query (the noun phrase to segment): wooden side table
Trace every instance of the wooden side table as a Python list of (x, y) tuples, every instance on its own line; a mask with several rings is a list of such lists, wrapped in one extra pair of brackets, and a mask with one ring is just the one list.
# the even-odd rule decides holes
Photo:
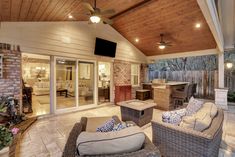
[(142, 85), (143, 89), (150, 90), (150, 99), (153, 99), (153, 92), (152, 83), (143, 83)]
[(137, 90), (136, 93), (136, 99), (142, 100), (143, 101), (149, 99), (150, 99), (150, 90), (146, 90), (145, 89), (141, 90)]

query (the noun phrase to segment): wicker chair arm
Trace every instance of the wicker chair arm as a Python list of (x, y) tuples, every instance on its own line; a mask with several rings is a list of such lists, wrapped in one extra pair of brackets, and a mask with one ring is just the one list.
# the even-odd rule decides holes
[[(166, 132), (170, 131), (172, 136), (178, 135), (177, 136), (181, 135), (182, 136), (190, 136), (192, 138), (194, 137), (196, 139), (200, 138), (205, 140), (209, 140), (208, 141), (213, 139), (213, 136), (212, 136), (208, 134), (202, 133), (204, 132), (196, 131), (191, 129), (185, 128), (178, 126), (176, 126), (172, 124), (161, 122), (153, 121), (151, 122), (153, 127), (156, 128), (161, 128), (161, 129), (166, 131)], [(153, 133), (154, 135), (154, 132)]]
[[(146, 138), (144, 144), (144, 148), (138, 151), (130, 153), (126, 153), (117, 155), (117, 157), (161, 157), (160, 152), (157, 148), (150, 140), (146, 135)], [(110, 157), (112, 156), (113, 157), (113, 155), (110, 155)]]
[(82, 131), (85, 131), (86, 130), (87, 122), (87, 117), (81, 117), (80, 123), (82, 127)]
[(76, 155), (76, 142), (77, 138), (82, 131), (82, 127), (81, 123), (76, 123), (73, 127), (70, 133), (65, 146), (64, 149), (62, 156), (63, 157), (75, 157)]

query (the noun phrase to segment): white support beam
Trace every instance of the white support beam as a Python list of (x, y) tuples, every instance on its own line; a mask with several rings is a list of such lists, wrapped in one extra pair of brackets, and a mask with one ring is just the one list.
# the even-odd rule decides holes
[(224, 88), (224, 53), (219, 53), (218, 56), (218, 87), (220, 88)]
[(214, 0), (197, 0), (199, 6), (206, 20), (213, 35), (217, 44), (217, 46), (220, 52), (224, 52), (224, 42), (223, 35), (219, 19), (216, 8)]
[(234, 49), (235, 39), (235, 0), (218, 0), (218, 4), (220, 19), (222, 29), (223, 33), (224, 41), (224, 48), (225, 50)]
[(188, 57), (197, 56), (212, 55), (216, 55), (220, 52), (219, 51), (218, 49), (206, 49), (208, 50), (193, 51), (185, 52), (170, 54), (158, 55), (152, 56), (148, 56), (147, 59), (149, 63), (152, 60), (166, 59), (175, 58)]
[(55, 69), (55, 63), (54, 56), (50, 56), (50, 113), (53, 114), (55, 113), (56, 105), (55, 106), (56, 100), (56, 86), (55, 82), (56, 84)]

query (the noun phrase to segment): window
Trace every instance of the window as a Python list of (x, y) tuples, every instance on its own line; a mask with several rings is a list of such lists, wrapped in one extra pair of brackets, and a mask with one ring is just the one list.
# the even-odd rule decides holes
[(139, 64), (131, 64), (131, 84), (134, 86), (139, 86), (139, 80), (140, 68)]

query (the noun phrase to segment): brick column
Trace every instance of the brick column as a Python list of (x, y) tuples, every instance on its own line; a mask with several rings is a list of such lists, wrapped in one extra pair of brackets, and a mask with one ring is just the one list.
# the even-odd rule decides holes
[(4, 77), (0, 78), (0, 96), (7, 96), (12, 95), (19, 101), (20, 107), (20, 113), (22, 110), (22, 80), (21, 61), (21, 52), (17, 51), (7, 50), (0, 50), (0, 54), (3, 54), (3, 76)]

